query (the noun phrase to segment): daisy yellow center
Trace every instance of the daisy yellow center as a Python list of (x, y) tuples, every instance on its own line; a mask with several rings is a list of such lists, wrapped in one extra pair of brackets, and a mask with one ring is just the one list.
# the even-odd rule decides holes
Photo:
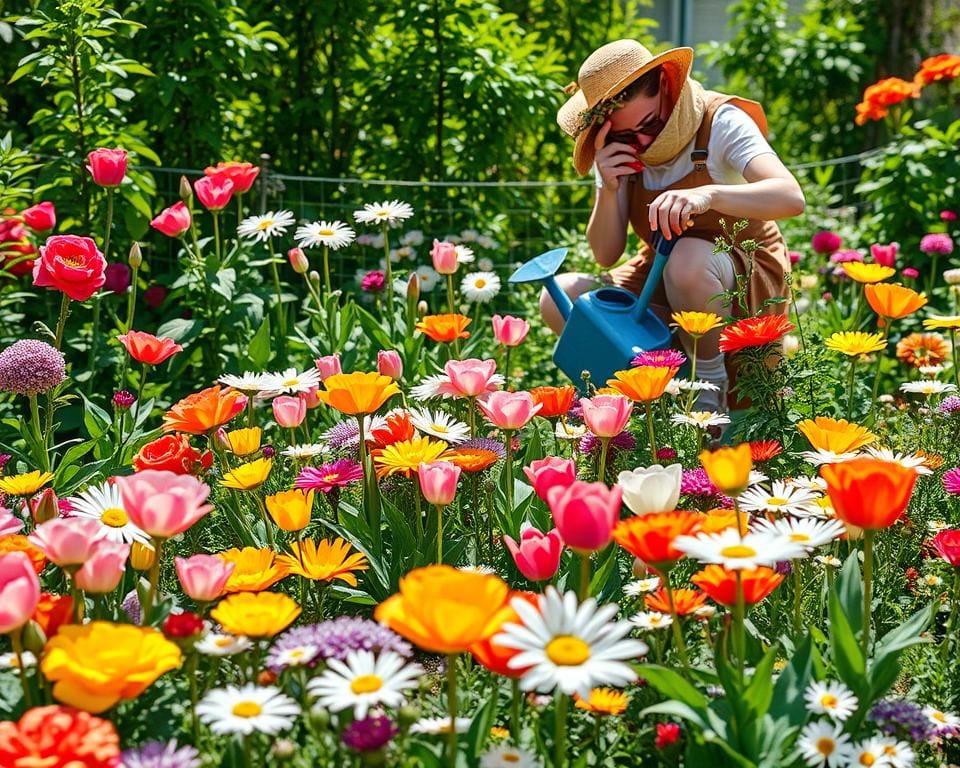
[(836, 707), (838, 703), (837, 697), (832, 694), (823, 694), (820, 699), (820, 702), (823, 707), (830, 709)]
[(258, 223), (257, 229), (261, 231), (265, 231), (269, 229), (273, 224), (273, 220), (264, 220)]
[(233, 643), (232, 638), (222, 637), (223, 638), (218, 638), (214, 641), (214, 645), (219, 648), (223, 648), (230, 647)]
[(809, 535), (802, 533), (796, 532), (789, 535), (789, 540), (797, 542), (806, 542), (811, 540), (811, 537)]
[(651, 625), (655, 626), (659, 624), (661, 622), (661, 618), (659, 617), (650, 617), (649, 621)]
[(931, 713), (931, 718), (937, 721), (944, 723), (946, 722), (946, 718), (943, 712), (939, 711), (935, 711)]
[(329, 237), (337, 234), (331, 229), (321, 229), (318, 234), (321, 236)]
[(296, 386), (300, 383), (298, 378), (294, 377), (295, 378), (289, 378), (283, 381), (283, 387), (289, 387)]
[(484, 279), (480, 278), (475, 281), (474, 287), (477, 289), (481, 289), (485, 287), (486, 286), (486, 282)]
[(866, 766), (871, 766), (875, 764), (876, 760), (875, 756), (872, 753), (866, 752), (861, 755), (859, 762), (860, 764)]
[(446, 433), (450, 431), (445, 425), (439, 424), (432, 424), (432, 429), (437, 432)]
[(101, 513), (100, 520), (103, 525), (114, 528), (121, 528), (128, 524), (128, 517), (124, 510), (117, 508), (108, 508)]
[(577, 666), (582, 664), (590, 658), (590, 646), (582, 640), (576, 637), (567, 635), (562, 635), (553, 639), (545, 648), (546, 655), (553, 663), (559, 666)]
[(329, 482), (334, 482), (338, 480), (338, 473), (329, 473), (323, 477), (324, 481)]
[(896, 756), (897, 752), (896, 748), (892, 745), (886, 745), (884, 748), (884, 754), (888, 756)]
[(728, 558), (747, 558), (756, 556), (758, 553), (754, 548), (740, 544), (726, 547), (720, 551), (721, 556)]
[(289, 658), (295, 660), (300, 660), (304, 658), (307, 654), (303, 649), (295, 649), (289, 652)]
[(258, 703), (251, 701), (243, 701), (236, 704), (231, 711), (235, 717), (249, 718), (255, 717), (261, 714), (262, 708)]
[(501, 760), (506, 763), (520, 763), (520, 756), (515, 753), (501, 753)]
[(368, 674), (359, 676), (352, 681), (350, 685), (351, 691), (355, 694), (373, 693), (381, 689), (383, 685), (383, 681), (381, 677), (373, 674)]
[(823, 737), (816, 742), (816, 750), (822, 755), (826, 757), (831, 755), (835, 751), (836, 745), (833, 739)]
[(769, 505), (778, 506), (782, 506), (788, 504), (789, 500), (785, 498), (779, 497), (770, 497), (767, 502)]

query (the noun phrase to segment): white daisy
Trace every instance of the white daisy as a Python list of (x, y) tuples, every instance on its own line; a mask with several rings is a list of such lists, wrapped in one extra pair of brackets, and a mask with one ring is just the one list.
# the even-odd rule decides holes
[(929, 705), (923, 708), (922, 712), (934, 726), (941, 727), (952, 727), (960, 725), (960, 718), (953, 714), (942, 711)]
[(507, 745), (501, 745), (493, 747), (480, 757), (479, 768), (538, 768), (543, 764), (536, 756), (520, 748)]
[(477, 267), (482, 271), (490, 272), (493, 271), (495, 265), (493, 260), (488, 257), (481, 257), (477, 262)]
[(705, 604), (693, 610), (693, 615), (697, 617), (708, 621), (714, 617), (717, 610), (716, 606)]
[(261, 242), (265, 242), (272, 237), (283, 235), (287, 229), (294, 221), (294, 214), (289, 211), (282, 210), (275, 212), (268, 212), (262, 215), (251, 216), (241, 221), (237, 228), (237, 234), (242, 237)]
[(815, 562), (826, 567), (838, 568), (842, 566), (842, 560), (836, 556), (830, 555), (821, 555), (814, 558)]
[(798, 455), (808, 463), (816, 467), (828, 464), (840, 463), (857, 458), (860, 454), (857, 452), (851, 452), (837, 453), (833, 451), (825, 449), (818, 449), (810, 451), (803, 451)]
[(710, 411), (692, 411), (688, 413), (674, 414), (671, 418), (672, 423), (680, 425), (687, 425), (695, 427), (699, 429), (706, 429), (713, 426), (722, 426), (730, 423), (730, 418), (726, 415)]
[(308, 686), (309, 693), (317, 697), (319, 704), (335, 712), (353, 707), (354, 718), (363, 719), (371, 706), (399, 707), (406, 699), (404, 691), (416, 687), (418, 678), (425, 670), (418, 664), (405, 665), (405, 659), (396, 653), (388, 651), (377, 656), (370, 650), (350, 651), (345, 662), (335, 659), (328, 659), (328, 667), (321, 677), (311, 680)]
[(643, 579), (632, 581), (623, 586), (623, 593), (632, 597), (638, 597), (646, 593), (654, 591), (660, 587), (660, 577), (653, 577), (651, 578)]
[(98, 520), (102, 525), (107, 539), (122, 543), (139, 542), (150, 547), (150, 537), (142, 530), (130, 521), (124, 507), (119, 487), (108, 482), (95, 486), (91, 486), (77, 495), (68, 499), (72, 508), (72, 515)]
[(241, 687), (231, 686), (210, 690), (196, 706), (196, 714), (215, 734), (244, 734), (259, 733), (274, 734), (291, 727), (300, 712), (300, 708), (294, 700), (282, 693), (280, 689), (272, 686), (262, 687), (252, 684), (247, 684)]
[(760, 565), (773, 567), (778, 562), (804, 556), (805, 549), (799, 544), (769, 533), (749, 532), (741, 538), (736, 528), (713, 534), (702, 533), (695, 536), (679, 536), (674, 543), (675, 547), (698, 561), (709, 564), (720, 564), (731, 570), (753, 570)]
[(410, 420), (415, 428), (424, 433), (454, 445), (461, 443), (469, 437), (470, 433), (469, 426), (441, 410), (433, 411), (410, 408)]
[(807, 765), (813, 767), (828, 766), (828, 768), (837, 768), (842, 765), (852, 756), (852, 745), (849, 738), (842, 730), (842, 725), (831, 723), (827, 721), (815, 721), (807, 724), (799, 736), (797, 744)]
[(626, 637), (632, 628), (628, 621), (612, 621), (619, 607), (614, 604), (598, 605), (592, 597), (579, 605), (575, 593), (571, 591), (561, 595), (552, 585), (538, 599), (538, 609), (518, 597), (511, 601), (511, 606), (517, 612), (522, 623), (507, 623), (495, 637), (496, 644), (521, 651), (507, 663), (513, 669), (529, 668), (520, 681), (521, 689), (546, 693), (558, 689), (569, 696), (575, 692), (587, 699), (591, 688), (605, 685), (622, 686), (636, 679), (637, 675), (625, 661), (645, 655), (649, 647), (643, 642)]
[(828, 716), (836, 722), (844, 722), (857, 710), (858, 700), (852, 691), (839, 681), (815, 682), (809, 684), (804, 694), (809, 711), (815, 714)]
[(263, 373), (244, 372), (240, 375), (227, 374), (220, 376), (216, 381), (237, 390), (244, 392), (256, 393), (265, 389), (271, 380), (271, 374)]
[(806, 514), (810, 505), (820, 496), (811, 490), (792, 487), (786, 482), (778, 480), (773, 482), (771, 490), (761, 487), (750, 487), (737, 498), (741, 510), (751, 512), (767, 512), (794, 515)]
[(929, 475), (934, 473), (926, 464), (927, 457), (922, 455), (897, 452), (887, 448), (881, 448), (870, 446), (865, 449), (865, 452), (871, 456), (880, 460), (899, 464), (905, 468), (914, 469), (918, 475)]
[(875, 737), (860, 742), (853, 747), (852, 753), (849, 759), (849, 764), (856, 766), (872, 766), (875, 768), (889, 768), (890, 763), (885, 754), (886, 740)]
[(296, 368), (290, 367), (279, 373), (272, 373), (268, 374), (267, 386), (263, 389), (261, 394), (265, 397), (270, 397), (283, 394), (309, 393), (314, 387), (318, 387), (321, 381), (319, 371), (315, 368), (311, 368), (299, 373)]
[(924, 380), (926, 381), (906, 382), (900, 386), (899, 390), (906, 393), (921, 394), (926, 396), (943, 394), (949, 392), (956, 392), (957, 388), (955, 384), (932, 380)]
[(421, 292), (431, 292), (441, 278), (434, 268), (428, 265), (421, 265), (415, 271), (418, 278)]
[(646, 630), (654, 630), (667, 628), (671, 625), (673, 620), (671, 615), (653, 611), (641, 612), (631, 617), (630, 622), (641, 629)]
[(883, 749), (883, 754), (888, 762), (889, 768), (912, 768), (915, 762), (916, 756), (911, 746), (906, 742), (889, 737), (885, 737), (880, 739)]
[(748, 488), (768, 481), (769, 477), (759, 470), (751, 469), (748, 478)]
[(454, 397), (443, 389), (444, 385), (450, 386), (450, 378), (445, 374), (432, 374), (424, 377), (419, 384), (412, 387), (410, 391), (411, 397), (415, 400), (422, 401), (437, 397), (445, 399)]
[(923, 375), (935, 378), (945, 370), (944, 366), (938, 364), (936, 365), (932, 365), (920, 366), (918, 370)]
[(424, 233), (420, 230), (410, 230), (402, 235), (400, 239), (401, 246), (418, 246), (423, 244), (424, 240)]
[(938, 519), (939, 520), (934, 520), (928, 521), (928, 528), (933, 535), (937, 533), (950, 527), (946, 521)]
[(927, 587), (934, 588), (942, 585), (943, 581), (942, 578), (934, 574), (928, 574), (923, 577), (923, 582)]
[(364, 209), (353, 212), (354, 218), (358, 223), (369, 224), (386, 224), (391, 227), (397, 225), (401, 222), (412, 217), (414, 212), (409, 204), (396, 200), (363, 205)]
[(496, 569), (488, 565), (480, 564), (475, 565), (466, 565), (458, 567), (458, 570), (470, 573), (475, 573), (483, 575), (491, 575), (496, 574)]
[(336, 251), (354, 241), (356, 234), (350, 226), (341, 221), (318, 221), (297, 227), (294, 237), (298, 247), (305, 248), (324, 246)]
[(280, 452), (284, 456), (295, 459), (307, 459), (322, 455), (330, 451), (326, 445), (318, 443), (304, 444), (288, 446)]
[(782, 518), (772, 522), (764, 519), (758, 521), (753, 528), (758, 532), (767, 532), (784, 537), (803, 546), (808, 551), (832, 542), (845, 533), (845, 526), (837, 519), (827, 520), (821, 520), (809, 517), (803, 518)]
[(585, 425), (580, 425), (567, 423), (558, 420), (555, 429), (555, 435), (558, 439), (565, 440), (578, 440), (586, 434), (587, 430)]
[(284, 668), (309, 665), (319, 655), (320, 649), (317, 645), (310, 644), (288, 647), (271, 656), (271, 664)]
[(709, 382), (701, 380), (692, 381), (688, 379), (675, 379), (678, 389), (682, 391), (688, 391), (705, 392), (703, 391), (715, 392), (719, 391), (719, 386)]
[(494, 272), (475, 272), (465, 275), (461, 283), (461, 292), (466, 300), (471, 302), (486, 303), (492, 300), (501, 290), (501, 280)]
[(808, 477), (797, 477), (789, 478), (785, 481), (788, 486), (820, 493), (825, 492), (827, 488), (826, 480), (818, 476)]
[(475, 252), (470, 248), (463, 245), (456, 245), (455, 248), (458, 264), (466, 264), (474, 262), (475, 258)]
[(246, 637), (210, 632), (195, 644), (195, 648), (199, 653), (210, 656), (229, 656), (241, 653), (253, 647), (253, 643)]
[(474, 229), (468, 228), (461, 231), (459, 236), (462, 242), (476, 242), (480, 235), (479, 231)]
[[(19, 664), (17, 655), (11, 652), (0, 654), (0, 670), (8, 669), (19, 670)], [(24, 650), (21, 654), (20, 660), (24, 668), (34, 667), (37, 662), (36, 656), (32, 652)]]
[(499, 248), (500, 246), (499, 242), (487, 235), (480, 235), (477, 239), (478, 246), (490, 250)]
[[(449, 734), (451, 727), (450, 718), (449, 717), (426, 718), (422, 718), (416, 722), (410, 727), (409, 732), (415, 734), (436, 735), (445, 734)], [(469, 730), (471, 722), (470, 718), (462, 717), (458, 717), (455, 721), (455, 729), (458, 734), (465, 733)]]
[(402, 259), (412, 260), (416, 257), (416, 253), (413, 248), (406, 246), (402, 246), (394, 250), (391, 250), (391, 254), (395, 253), (398, 260), (404, 260)]

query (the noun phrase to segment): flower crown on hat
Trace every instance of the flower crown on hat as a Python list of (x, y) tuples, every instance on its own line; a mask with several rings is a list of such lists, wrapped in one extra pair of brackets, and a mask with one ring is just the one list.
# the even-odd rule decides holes
[(589, 108), (578, 113), (578, 124), (576, 130), (575, 137), (597, 124), (601, 124), (615, 111), (623, 106), (626, 100), (626, 94), (622, 92), (612, 97), (600, 102)]

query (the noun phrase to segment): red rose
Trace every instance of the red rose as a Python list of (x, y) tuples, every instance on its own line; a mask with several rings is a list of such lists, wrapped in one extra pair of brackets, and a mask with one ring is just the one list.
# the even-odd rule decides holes
[(960, 530), (946, 529), (937, 533), (932, 542), (934, 548), (942, 559), (954, 567), (960, 567)]
[(250, 190), (261, 169), (248, 162), (233, 162), (219, 162), (216, 167), (206, 167), (203, 173), (207, 176), (221, 176), (229, 179), (233, 182), (236, 194), (243, 194)]
[(87, 169), (91, 173), (94, 183), (103, 187), (118, 187), (122, 182), (126, 172), (127, 162), (127, 154), (125, 150), (118, 148), (113, 149), (105, 148), (100, 148), (89, 153)]
[(213, 176), (206, 176), (196, 181), (194, 185), (194, 189), (203, 206), (213, 212), (220, 211), (228, 205), (236, 189), (234, 183), (225, 176), (217, 175)]
[(203, 619), (195, 613), (187, 611), (186, 612), (174, 613), (169, 614), (162, 624), (162, 630), (165, 635), (172, 638), (190, 638), (202, 631), (204, 626)]
[(56, 223), (56, 214), (54, 204), (46, 201), (40, 203), (25, 210), (21, 213), (24, 223), (33, 230), (37, 232), (42, 232), (53, 229)]
[(676, 723), (658, 723), (656, 726), (656, 734), (655, 745), (657, 749), (663, 749), (674, 744), (679, 740), (680, 734), (680, 726)]
[(178, 237), (189, 229), (191, 225), (191, 216), (189, 208), (181, 201), (165, 209), (151, 221), (150, 225), (168, 237)]
[(212, 462), (212, 454), (208, 451), (202, 454), (190, 444), (188, 436), (181, 434), (169, 434), (161, 437), (143, 446), (132, 462), (135, 472), (146, 470), (165, 470), (180, 474), (196, 474), (202, 469), (209, 468)]
[(49, 287), (62, 292), (74, 300), (83, 301), (89, 298), (104, 284), (106, 263), (103, 255), (97, 248), (95, 243), (91, 238), (72, 235), (57, 235), (49, 238), (44, 246), (40, 247), (40, 258), (34, 263), (33, 276), (34, 285), (40, 287)]
[(115, 293), (124, 293), (130, 285), (131, 279), (131, 273), (130, 269), (127, 265), (120, 262), (115, 262), (108, 265), (105, 270), (105, 281), (104, 288), (108, 291)]

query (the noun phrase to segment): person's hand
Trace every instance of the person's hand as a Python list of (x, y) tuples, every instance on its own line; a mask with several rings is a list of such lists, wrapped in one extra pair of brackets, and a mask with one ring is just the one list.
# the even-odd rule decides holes
[(630, 145), (620, 142), (606, 143), (606, 139), (611, 127), (611, 122), (608, 118), (604, 123), (595, 138), (595, 161), (605, 189), (612, 191), (618, 190), (620, 185), (619, 177), (636, 173), (636, 169), (626, 164), (637, 162), (636, 149)]
[(693, 225), (692, 217), (704, 213), (711, 208), (713, 195), (709, 187), (694, 187), (696, 188), (668, 190), (657, 196), (649, 206), (648, 217), (651, 232), (660, 231), (667, 240), (672, 239), (673, 235), (680, 235), (687, 228)]

